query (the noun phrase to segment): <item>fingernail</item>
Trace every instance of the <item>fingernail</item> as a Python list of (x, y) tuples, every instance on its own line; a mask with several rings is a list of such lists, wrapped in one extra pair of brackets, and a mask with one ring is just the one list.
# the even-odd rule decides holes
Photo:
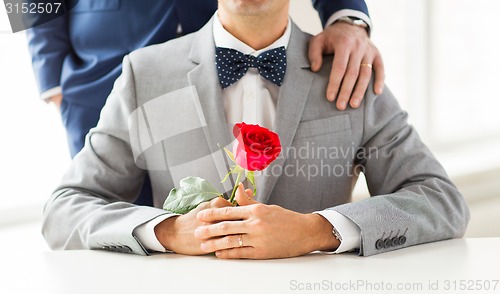
[(352, 104), (352, 107), (356, 108), (358, 107), (360, 103), (359, 99), (355, 99), (353, 100), (351, 106)]

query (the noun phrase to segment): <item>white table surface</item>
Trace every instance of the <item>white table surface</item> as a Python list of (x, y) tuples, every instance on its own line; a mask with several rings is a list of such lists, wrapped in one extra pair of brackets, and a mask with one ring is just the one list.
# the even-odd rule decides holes
[[(500, 282), (493, 291), (496, 281), (500, 279), (500, 238), (479, 238), (475, 239), (457, 239), (421, 245), (369, 257), (359, 257), (353, 254), (327, 255), (314, 253), (303, 257), (278, 260), (219, 260), (213, 256), (191, 257), (173, 254), (160, 254), (146, 257), (127, 254), (97, 251), (1, 252), (0, 293), (48, 293), (52, 294), (99, 293), (253, 293), (500, 293)], [(490, 291), (477, 290), (490, 284)], [(458, 291), (465, 286), (470, 291)], [(397, 290), (398, 286), (409, 290)], [(307, 289), (316, 286), (315, 290)]]

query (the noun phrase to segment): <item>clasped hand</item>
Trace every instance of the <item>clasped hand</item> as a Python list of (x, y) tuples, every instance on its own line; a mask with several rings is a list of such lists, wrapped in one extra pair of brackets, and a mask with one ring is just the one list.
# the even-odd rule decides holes
[(165, 248), (181, 254), (196, 255), (215, 253), (218, 258), (231, 259), (260, 259), (283, 258), (299, 256), (318, 250), (334, 250), (339, 246), (339, 242), (332, 234), (332, 226), (328, 221), (318, 214), (302, 214), (274, 205), (266, 205), (253, 200), (251, 190), (245, 190), (241, 183), (236, 192), (237, 207), (232, 206), (228, 201), (221, 198), (217, 198), (208, 203), (203, 203), (187, 214), (167, 219), (155, 227), (155, 233), (158, 239)]

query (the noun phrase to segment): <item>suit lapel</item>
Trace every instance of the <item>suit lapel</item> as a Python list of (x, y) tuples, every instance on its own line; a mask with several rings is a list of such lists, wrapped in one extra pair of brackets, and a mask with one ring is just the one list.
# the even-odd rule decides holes
[[(218, 146), (226, 146), (231, 143), (222, 99), (222, 95), (215, 64), (215, 45), (213, 37), (212, 19), (197, 33), (194, 39), (189, 58), (192, 62), (196, 64), (195, 68), (187, 73), (189, 83), (196, 88), (198, 95), (201, 108), (198, 111), (200, 118), (206, 122), (207, 127), (203, 129), (216, 167), (219, 173), (221, 180), (228, 171), (224, 159), (224, 155)], [(225, 189), (228, 190), (227, 183), (226, 181)]]
[[(280, 90), (274, 127), (275, 131), (279, 134), (283, 150), (281, 156), (269, 167), (264, 177), (258, 177), (258, 191), (257, 200), (263, 203), (268, 201), (281, 172), (286, 159), (284, 154), (291, 146), (302, 115), (303, 110), (308, 97), (313, 78), (307, 56), (308, 36), (292, 23), (292, 34), (287, 50), (287, 71), (284, 82)], [(228, 129), (215, 62), (215, 45), (213, 37), (212, 19), (195, 35), (189, 58), (196, 66), (187, 75), (190, 84), (196, 87), (201, 107), (199, 111), (200, 118), (206, 121), (207, 126), (204, 131), (208, 144), (221, 179), (226, 175), (227, 169), (224, 156), (217, 145), (227, 146), (232, 141)], [(230, 184), (228, 180), (224, 186), (226, 190), (230, 189)]]
[(288, 150), (291, 146), (302, 115), (305, 104), (308, 98), (310, 89), (312, 84), (313, 77), (307, 56), (308, 42), (308, 36), (292, 23), (292, 32), (290, 41), (287, 50), (287, 70), (284, 82), (280, 89), (274, 126), (274, 131), (279, 134), (282, 147), (282, 152), (279, 158), (264, 172), (265, 176), (258, 177), (258, 181), (257, 185), (258, 189), (257, 198), (259, 202), (266, 203), (269, 199), (279, 176), (283, 174), (283, 166), (286, 160), (285, 155)]

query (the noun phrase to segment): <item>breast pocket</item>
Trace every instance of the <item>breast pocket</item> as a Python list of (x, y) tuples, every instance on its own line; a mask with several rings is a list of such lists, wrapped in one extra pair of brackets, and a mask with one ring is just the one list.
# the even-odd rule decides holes
[[(346, 203), (349, 199), (353, 184), (354, 167), (353, 162), (355, 150), (349, 113), (334, 116), (301, 122), (297, 130), (291, 147), (283, 152), (286, 160), (282, 168), (283, 174), (276, 186), (273, 193), (286, 194), (286, 202), (275, 204), (286, 204), (288, 208), (299, 211), (308, 212)], [(301, 204), (297, 206), (293, 206), (297, 203)]]
[(300, 123), (295, 136), (295, 140), (311, 139), (312, 138), (331, 134), (340, 132), (351, 129), (350, 117), (349, 114), (341, 114), (343, 115), (334, 116), (321, 119), (312, 120), (303, 122)]
[(118, 10), (120, 7), (120, 0), (79, 0), (75, 7), (71, 10), (71, 12), (78, 13), (88, 12), (107, 11)]

